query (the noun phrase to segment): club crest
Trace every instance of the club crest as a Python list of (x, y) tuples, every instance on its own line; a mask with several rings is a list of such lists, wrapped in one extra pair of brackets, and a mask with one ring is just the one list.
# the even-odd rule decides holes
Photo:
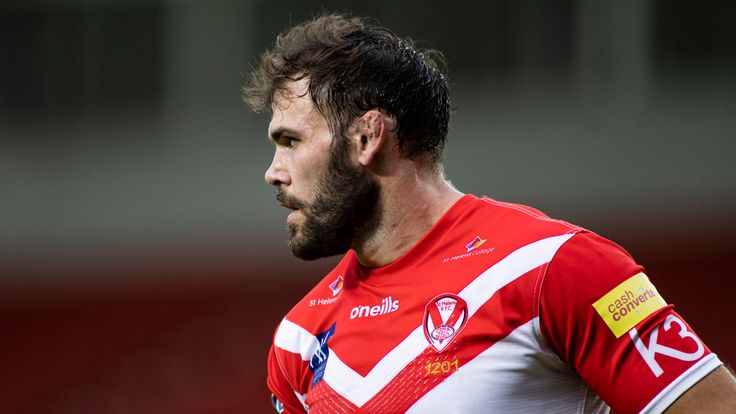
[(468, 311), (467, 304), (464, 299), (454, 294), (448, 293), (443, 293), (432, 299), (425, 307), (424, 319), (424, 334), (430, 344), (436, 351), (441, 352), (452, 340), (466, 324), (468, 316)]

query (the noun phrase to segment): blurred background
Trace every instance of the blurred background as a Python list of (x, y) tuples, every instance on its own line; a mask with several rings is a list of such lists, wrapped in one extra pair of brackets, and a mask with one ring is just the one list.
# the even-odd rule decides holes
[(731, 261), (736, 229), (736, 3), (715, 0), (603, 1), (488, 0), (473, 2), (392, 1), (170, 0), (4, 0), (0, 5), (0, 368), (0, 411), (8, 413), (270, 413), (264, 363), (273, 330), (284, 312), (334, 263), (334, 258), (305, 264), (291, 257), (286, 246), (285, 211), (276, 204), (273, 191), (262, 180), (273, 150), (266, 138), (268, 116), (249, 113), (240, 101), (239, 84), (279, 31), (325, 10), (372, 16), (398, 33), (445, 52), (449, 65), (454, 111), (445, 160), (447, 175), (463, 191), (534, 206), (556, 217), (582, 225), (623, 245), (639, 260), (662, 293), (724, 361), (736, 362), (736, 342), (730, 306), (736, 285)]

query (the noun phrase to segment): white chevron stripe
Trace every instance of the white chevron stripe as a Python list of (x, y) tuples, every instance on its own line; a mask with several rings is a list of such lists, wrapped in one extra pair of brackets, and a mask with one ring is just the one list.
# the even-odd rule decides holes
[(395, 348), (379, 361), (369, 373), (364, 377), (356, 373), (344, 363), (332, 351), (328, 359), (324, 378), (333, 389), (359, 407), (363, 405), (374, 396), (400, 372), (404, 367), (418, 356), (428, 345), (420, 326), (413, 331)]
[[(372, 370), (364, 377), (357, 373), (342, 361), (332, 349), (325, 370), (324, 379), (334, 390), (360, 408), (385, 386), (407, 365), (419, 355), (428, 346), (420, 325), (374, 366)], [(550, 261), (562, 244), (571, 238), (573, 233), (543, 239), (520, 248), (509, 255), (482, 273), (457, 295), (466, 300), (470, 317), (501, 288), (531, 270)], [(309, 361), (319, 345), (316, 337), (296, 324), (284, 319), (281, 324), (275, 337), (275, 345), (288, 351), (300, 354), (304, 361)]]
[(470, 317), (501, 288), (529, 271), (550, 261), (561, 245), (571, 238), (575, 234), (566, 234), (540, 240), (518, 249), (485, 271), (461, 291), (458, 295), (466, 300)]
[(278, 328), (274, 340), (274, 344), (278, 347), (290, 352), (300, 354), (303, 361), (310, 361), (319, 346), (319, 342), (315, 336), (305, 329), (298, 325), (284, 318)]

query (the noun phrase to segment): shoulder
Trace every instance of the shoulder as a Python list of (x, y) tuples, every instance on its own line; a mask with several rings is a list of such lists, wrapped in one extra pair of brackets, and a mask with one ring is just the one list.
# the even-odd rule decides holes
[(507, 230), (507, 233), (513, 232), (517, 233), (542, 232), (549, 231), (559, 233), (571, 233), (583, 230), (578, 226), (574, 225), (565, 221), (552, 218), (543, 212), (535, 208), (526, 205), (495, 200), (486, 196), (481, 197), (474, 197), (468, 212), (470, 218), (484, 222), (490, 221), (500, 230)]
[(562, 306), (553, 301), (571, 299), (571, 294), (581, 300), (568, 301), (568, 305), (588, 306), (588, 302), (599, 299), (626, 281), (634, 279), (635, 275), (641, 275), (635, 280), (641, 280), (642, 286), (637, 286), (637, 290), (652, 285), (644, 274), (644, 268), (636, 262), (627, 251), (617, 244), (592, 232), (582, 230), (576, 233), (561, 246), (542, 274), (541, 287), (543, 297), (556, 307)]
[(545, 255), (550, 254), (554, 255), (559, 246), (574, 235), (585, 230), (580, 227), (561, 220), (554, 219), (534, 208), (519, 204), (497, 201), (487, 197), (474, 198), (456, 224), (460, 234), (478, 234), (481, 239), (488, 239), (488, 245), (494, 246), (497, 257), (504, 257), (513, 253), (518, 255), (522, 252), (529, 254), (536, 252), (536, 247), (550, 245), (544, 249)]
[[(613, 242), (594, 233), (586, 231), (580, 231), (566, 241), (558, 250), (555, 255), (540, 274), (539, 291), (539, 313), (542, 320), (542, 326), (550, 330), (557, 330), (565, 326), (576, 326), (581, 315), (595, 315), (597, 309), (603, 307), (604, 297), (610, 296), (614, 302), (619, 290), (632, 292), (655, 290), (644, 273), (644, 268), (635, 262), (633, 258), (621, 247)], [(605, 326), (604, 320), (598, 320), (601, 327)], [(657, 304), (661, 304), (661, 298), (657, 295)], [(606, 308), (604, 314), (612, 317)], [(564, 348), (563, 344), (557, 344), (559, 349)], [(636, 312), (644, 316), (649, 315)]]

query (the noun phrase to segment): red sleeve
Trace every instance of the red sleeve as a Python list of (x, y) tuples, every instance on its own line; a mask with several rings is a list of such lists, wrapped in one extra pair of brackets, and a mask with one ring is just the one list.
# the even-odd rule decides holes
[(563, 246), (548, 266), (541, 282), (539, 307), (541, 332), (548, 344), (615, 412), (662, 411), (694, 384), (721, 364), (670, 305), (666, 304), (644, 273), (642, 268), (619, 246), (595, 234), (584, 232), (574, 236)]
[(269, 352), (267, 364), (268, 364), (268, 370), (267, 385), (272, 394), (272, 400), (276, 412), (288, 414), (297, 413), (306, 413), (305, 409), (297, 397), (295, 392), (289, 383), (285, 376), (277, 357), (273, 345)]

